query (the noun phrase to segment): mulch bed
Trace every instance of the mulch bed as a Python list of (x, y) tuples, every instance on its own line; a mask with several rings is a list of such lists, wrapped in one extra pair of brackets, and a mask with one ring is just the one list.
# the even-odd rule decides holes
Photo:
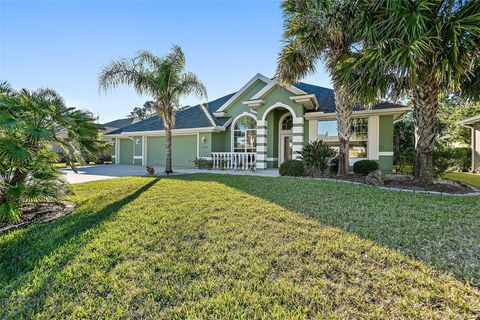
[(72, 212), (75, 206), (73, 202), (62, 201), (64, 202), (57, 202), (39, 203), (31, 205), (25, 206), (22, 211), (23, 211), (20, 222), (8, 223), (4, 223), (0, 222), (0, 233), (15, 229), (23, 228), (33, 223), (42, 223), (51, 221), (68, 214)]
[[(423, 191), (453, 194), (466, 194), (479, 192), (477, 190), (463, 183), (455, 181), (442, 179), (437, 180), (432, 184), (427, 184), (417, 181), (415, 181), (412, 175), (402, 174), (391, 174), (384, 177), (385, 182), (383, 187), (415, 191)], [(366, 177), (352, 174), (343, 177), (339, 177), (335, 175), (328, 174), (326, 175), (318, 176), (318, 178), (324, 178), (360, 183), (369, 185), (366, 180)]]

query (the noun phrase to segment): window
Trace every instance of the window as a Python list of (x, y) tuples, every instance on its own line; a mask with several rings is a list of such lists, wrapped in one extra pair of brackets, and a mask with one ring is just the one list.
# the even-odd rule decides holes
[(293, 119), (291, 115), (286, 116), (282, 122), (282, 130), (291, 130), (293, 126)]
[[(368, 118), (353, 118), (351, 126), (351, 136), (349, 144), (349, 157), (356, 158), (367, 158), (368, 127)], [(318, 121), (318, 139), (322, 140), (332, 146), (338, 147), (338, 137), (337, 124), (336, 120), (329, 120), (327, 121)]]
[(244, 116), (236, 121), (233, 132), (233, 152), (256, 152), (256, 120), (249, 116)]

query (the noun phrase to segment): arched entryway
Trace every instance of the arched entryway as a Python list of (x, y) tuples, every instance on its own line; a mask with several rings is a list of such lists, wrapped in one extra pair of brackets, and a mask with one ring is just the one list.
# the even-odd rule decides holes
[(277, 168), (283, 161), (290, 159), (297, 159), (298, 153), (303, 147), (303, 126), (304, 120), (302, 116), (298, 116), (294, 109), (290, 105), (278, 102), (266, 108), (264, 112), (258, 112), (257, 117), (257, 169)]

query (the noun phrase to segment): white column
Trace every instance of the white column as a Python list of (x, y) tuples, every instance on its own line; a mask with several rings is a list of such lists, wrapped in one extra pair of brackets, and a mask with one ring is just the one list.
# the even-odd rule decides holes
[(368, 119), (368, 140), (367, 144), (368, 152), (367, 150), (368, 155), (368, 159), (373, 160), (378, 160), (379, 158), (379, 118), (378, 114), (373, 116), (369, 116)]
[(119, 164), (120, 162), (120, 140), (119, 138), (115, 138), (115, 150), (116, 148), (115, 153), (115, 164)]
[(309, 141), (314, 141), (318, 139), (318, 120), (309, 120)]
[(259, 169), (266, 169), (267, 167), (266, 156), (267, 158), (267, 121), (265, 120), (257, 120), (257, 141), (256, 164), (256, 168)]
[(480, 123), (476, 123), (472, 128), (472, 171), (475, 172), (480, 172)]
[(142, 166), (146, 166), (146, 154), (145, 150), (146, 146), (146, 137), (144, 136), (142, 136)]

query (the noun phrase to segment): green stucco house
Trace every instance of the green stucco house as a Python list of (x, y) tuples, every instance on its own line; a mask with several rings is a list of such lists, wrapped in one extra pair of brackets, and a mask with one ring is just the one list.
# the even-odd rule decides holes
[[(301, 82), (287, 87), (280, 86), (277, 80), (257, 74), (238, 91), (201, 105), (186, 107), (177, 111), (175, 127), (173, 131), (173, 168), (193, 168), (195, 158), (205, 158), (213, 161), (214, 168), (231, 169), (259, 169), (276, 168), (286, 159), (295, 159), (305, 143), (311, 140), (321, 139), (335, 147), (338, 141), (336, 126), (335, 102), (333, 90)], [(360, 159), (371, 159), (379, 162), (380, 168), (385, 171), (391, 171), (393, 159), (393, 122), (410, 109), (401, 105), (384, 102), (367, 109), (357, 106), (353, 113), (352, 136), (349, 153), (351, 165)], [(113, 161), (118, 164), (145, 165), (163, 166), (165, 162), (164, 134), (162, 120), (155, 116), (106, 134), (114, 143)]]

